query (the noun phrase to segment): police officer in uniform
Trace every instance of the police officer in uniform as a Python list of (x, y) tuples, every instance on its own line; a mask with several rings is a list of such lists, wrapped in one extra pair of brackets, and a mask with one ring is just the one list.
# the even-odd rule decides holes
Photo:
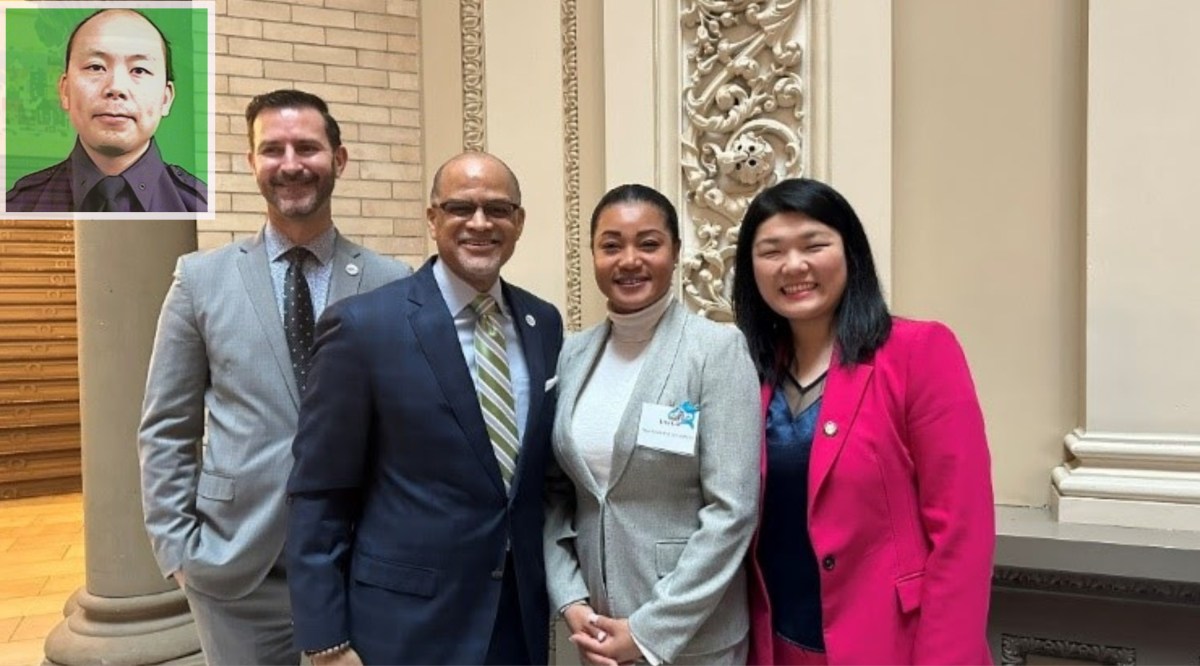
[(65, 68), (58, 87), (60, 101), (78, 134), (74, 149), (64, 161), (19, 179), (7, 194), (7, 212), (202, 212), (207, 210), (206, 184), (181, 167), (164, 163), (153, 137), (162, 117), (169, 113), (175, 92), (169, 44), (156, 26), (142, 14), (130, 9), (109, 9), (94, 13), (79, 24), (68, 41)]

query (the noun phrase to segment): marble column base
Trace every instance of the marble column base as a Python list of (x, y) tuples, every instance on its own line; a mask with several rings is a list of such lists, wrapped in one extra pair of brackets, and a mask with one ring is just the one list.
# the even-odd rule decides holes
[(1051, 508), (1057, 520), (1062, 523), (1072, 523), (1165, 530), (1200, 530), (1200, 505), (1158, 501), (1145, 501), (1084, 497), (1063, 496), (1055, 488), (1051, 501)]
[(1087, 432), (1077, 430), (1066, 436), (1065, 443), (1070, 459), (1052, 471), (1052, 507), (1058, 520), (1064, 523), (1080, 523), (1169, 530), (1200, 530), (1200, 437), (1193, 436)]
[(81, 587), (68, 600), (64, 609), (65, 620), (52, 630), (45, 643), (45, 664), (67, 666), (94, 664), (125, 666), (156, 664), (203, 665), (204, 660), (185, 595), (178, 589), (156, 594), (119, 598), (102, 597), (91, 594)]

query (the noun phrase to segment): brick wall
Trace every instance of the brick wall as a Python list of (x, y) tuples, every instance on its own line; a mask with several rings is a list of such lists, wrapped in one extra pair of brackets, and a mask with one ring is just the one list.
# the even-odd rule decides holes
[(265, 205), (244, 158), (248, 148), (244, 115), (245, 106), (253, 95), (276, 88), (295, 87), (320, 95), (330, 104), (332, 113), (338, 120), (351, 159), (333, 194), (334, 221), (343, 233), (373, 249), (417, 265), (425, 258), (424, 194), (422, 190), (419, 68), (418, 0), (291, 0), (284, 3), (260, 0), (217, 0), (216, 36), (216, 220), (198, 222), (199, 247), (215, 247), (256, 232), (264, 222)]

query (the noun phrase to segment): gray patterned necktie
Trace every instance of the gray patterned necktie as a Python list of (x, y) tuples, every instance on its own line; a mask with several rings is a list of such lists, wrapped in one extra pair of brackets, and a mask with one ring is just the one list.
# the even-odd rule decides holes
[(298, 390), (302, 395), (306, 386), (312, 359), (312, 349), (314, 341), (315, 316), (309, 287), (303, 271), (304, 264), (308, 257), (312, 256), (310, 251), (303, 247), (294, 247), (285, 254), (289, 262), (284, 282), (284, 324), (285, 332)]

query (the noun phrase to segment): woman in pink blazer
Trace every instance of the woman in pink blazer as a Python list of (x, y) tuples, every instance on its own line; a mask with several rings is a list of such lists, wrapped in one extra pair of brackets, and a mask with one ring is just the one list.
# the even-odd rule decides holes
[(884, 302), (865, 231), (850, 205), (833, 189), (817, 181), (795, 178), (766, 189), (749, 205), (739, 233), (733, 291), (736, 320), (747, 339), (761, 377), (764, 421), (762, 517), (748, 561), (752, 628), (751, 664), (974, 664), (991, 663), (985, 636), (995, 533), (989, 458), (982, 415), (963, 351), (951, 331), (942, 324), (891, 317)]

